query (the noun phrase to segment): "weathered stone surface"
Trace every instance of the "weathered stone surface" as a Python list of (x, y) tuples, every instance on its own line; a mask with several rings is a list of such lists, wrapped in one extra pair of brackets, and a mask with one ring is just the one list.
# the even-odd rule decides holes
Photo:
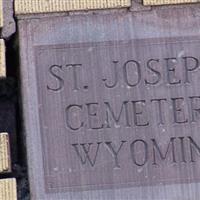
[(3, 11), (2, 13), (3, 9), (3, 5), (2, 0), (0, 0), (0, 28), (3, 27)]
[(15, 10), (16, 14), (20, 14), (41, 13), (59, 12), (72, 11), (83, 10), (100, 9), (115, 8), (130, 7), (131, 3), (131, 0), (94, 0), (96, 1), (90, 0), (72, 0), (74, 1), (66, 0), (50, 0), (46, 1), (36, 0), (15, 0)]
[(10, 146), (9, 137), (8, 133), (0, 133), (0, 173), (12, 172), (11, 171), (11, 163)]
[(162, 5), (177, 4), (181, 4), (192, 3), (196, 3), (200, 2), (199, 0), (145, 0), (143, 1), (144, 5)]
[(0, 34), (1, 38), (9, 38), (14, 32), (15, 34), (16, 29), (16, 25), (14, 19), (14, 9), (13, 4), (14, 6), (14, 0), (0, 0), (3, 2), (1, 2), (3, 7), (2, 18), (1, 22), (3, 26), (2, 29), (1, 33)]
[(16, 180), (14, 178), (12, 179), (1, 179), (0, 182), (0, 200), (17, 200)]
[(70, 199), (99, 199), (125, 200), (132, 199), (171, 199), (175, 200), (184, 199), (199, 199), (200, 189), (200, 143), (199, 134), (200, 118), (199, 65), (200, 59), (199, 55), (200, 43), (199, 33), (200, 21), (194, 16), (191, 6), (171, 9), (154, 9), (148, 12), (138, 12), (133, 14), (129, 12), (108, 14), (104, 12), (97, 15), (57, 16), (34, 17), (33, 19), (20, 19), (19, 23), (21, 58), (21, 72), (25, 130), (27, 145), (30, 183), (33, 199)]
[(0, 76), (1, 78), (6, 77), (6, 68), (5, 53), (6, 55), (5, 48), (5, 43), (3, 39), (0, 39)]

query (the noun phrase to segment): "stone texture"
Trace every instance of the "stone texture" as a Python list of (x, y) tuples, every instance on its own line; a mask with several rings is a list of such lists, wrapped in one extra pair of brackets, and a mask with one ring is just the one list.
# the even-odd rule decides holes
[(3, 27), (3, 4), (2, 0), (0, 0), (0, 28)]
[(8, 133), (0, 133), (0, 173), (12, 172), (11, 171), (11, 163), (10, 146), (9, 137)]
[(3, 8), (3, 14), (2, 12), (3, 17), (2, 21), (3, 25), (0, 35), (0, 37), (6, 39), (10, 37), (14, 32), (15, 34), (16, 28), (16, 26), (14, 18), (14, 9), (13, 4), (14, 6), (14, 0), (1, 0), (3, 5), (2, 4)]
[(6, 68), (5, 53), (6, 55), (5, 48), (5, 44), (3, 39), (0, 39), (0, 77), (3, 78), (1, 77), (6, 77)]
[[(200, 6), (196, 5), (192, 7), (185, 6), (165, 8), (158, 7), (149, 11), (133, 12), (127, 10), (111, 12), (107, 11), (89, 14), (79, 14), (71, 16), (63, 15), (40, 15), (20, 16), (19, 21), (19, 29), (21, 64), (21, 74), (25, 132), (27, 143), (30, 187), (33, 199), (54, 200), (98, 199), (127, 200), (156, 199), (177, 200), (198, 199), (200, 195), (200, 161), (199, 157), (200, 151), (199, 128), (200, 120), (199, 111), (200, 107), (199, 78), (200, 71), (199, 59), (200, 39), (199, 34), (200, 20), (195, 16), (192, 8)], [(160, 105), (158, 99), (163, 99)]]
[(143, 3), (145, 6), (162, 5), (178, 4), (185, 4), (192, 3), (196, 3), (200, 2), (199, 0), (143, 0)]
[(9, 178), (11, 179), (1, 179), (0, 182), (0, 200), (17, 200), (16, 184), (16, 180), (13, 178), (14, 179)]
[(18, 14), (42, 13), (57, 12), (75, 11), (79, 10), (83, 10), (100, 9), (115, 8), (130, 7), (131, 3), (131, 0), (80, 0), (72, 0), (74, 1), (66, 0), (50, 0), (46, 1), (36, 0), (15, 0), (15, 13)]

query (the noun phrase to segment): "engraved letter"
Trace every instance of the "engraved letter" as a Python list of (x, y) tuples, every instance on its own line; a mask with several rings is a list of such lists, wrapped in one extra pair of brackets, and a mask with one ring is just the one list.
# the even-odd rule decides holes
[(190, 137), (188, 137), (190, 141), (190, 148), (191, 162), (195, 162), (194, 156), (193, 153), (194, 147), (196, 151), (200, 156), (200, 145), (199, 147), (195, 141), (194, 141), (192, 137), (188, 136)]
[(181, 152), (182, 162), (186, 163), (186, 159), (185, 150), (185, 145), (184, 141), (185, 137), (178, 137), (180, 141), (181, 148)]
[[(199, 67), (199, 60), (197, 58), (193, 57), (183, 57), (184, 61), (185, 71), (185, 83), (190, 83), (189, 78), (189, 72), (191, 72), (195, 70)], [(193, 62), (193, 64), (190, 63)], [(190, 66), (190, 67), (188, 66), (189, 64)]]
[(47, 84), (47, 89), (53, 91), (60, 91), (64, 86), (64, 80), (58, 75), (54, 72), (54, 68), (55, 70), (56, 68), (62, 70), (62, 66), (56, 65), (52, 65), (49, 69), (49, 73), (54, 77), (55, 77), (58, 83), (57, 86), (53, 87), (52, 87), (48, 85)]
[(173, 110), (174, 119), (174, 123), (187, 123), (188, 121), (188, 119), (185, 119), (185, 116), (183, 108), (182, 108), (184, 104), (184, 98), (180, 97), (178, 98), (171, 98), (172, 102)]
[(103, 124), (99, 125), (101, 124), (99, 123), (101, 120), (99, 116), (98, 115), (100, 112), (99, 104), (97, 103), (87, 103), (86, 106), (87, 106), (88, 116), (88, 124), (90, 129), (101, 129), (103, 128)]
[[(196, 122), (198, 118), (198, 115), (200, 115), (200, 96), (192, 96), (194, 97), (189, 97), (190, 99), (191, 108), (192, 118), (191, 122)], [(199, 106), (195, 105), (195, 101), (196, 103), (198, 99), (199, 103)]]
[(78, 81), (79, 79), (80, 81), (80, 76), (78, 76), (78, 69), (83, 65), (81, 64), (69, 64), (65, 66), (68, 67), (72, 68), (73, 78), (74, 86), (73, 90), (79, 90), (80, 88)]
[(129, 120), (128, 108), (127, 105), (128, 107), (127, 103), (129, 102), (125, 101), (124, 101), (121, 106), (121, 108), (118, 116), (117, 114), (116, 114), (108, 102), (104, 102), (104, 103), (106, 106), (106, 116), (107, 128), (111, 128), (109, 118), (109, 112), (110, 114), (112, 117), (112, 118), (116, 124), (117, 126), (119, 122), (120, 121), (123, 110), (124, 107), (125, 114), (126, 126), (129, 127), (131, 126)]
[(167, 70), (167, 80), (169, 84), (177, 84), (181, 83), (181, 80), (177, 80), (175, 74), (175, 69), (177, 61), (177, 59), (175, 58), (165, 58), (166, 62)]
[(134, 122), (136, 126), (148, 126), (149, 124), (149, 122), (145, 120), (145, 117), (143, 111), (144, 106), (145, 108), (145, 102), (146, 104), (145, 100), (141, 100), (139, 101), (132, 101), (133, 106), (134, 118)]
[(110, 84), (106, 82), (108, 80), (106, 78), (102, 79), (105, 83), (105, 86), (108, 88), (113, 88), (117, 86), (118, 82), (118, 76), (117, 67), (118, 61), (113, 61), (114, 66), (114, 70), (113, 75), (114, 73), (114, 78), (113, 83)]
[[(141, 70), (140, 65), (137, 61), (133, 60), (129, 60), (131, 61), (127, 61), (124, 65), (123, 70), (124, 74), (124, 78), (126, 83), (129, 87), (133, 87), (137, 85), (138, 85), (139, 81), (140, 83), (141, 77)], [(137, 77), (135, 83), (133, 80), (132, 83), (129, 79), (130, 75), (129, 74), (135, 74)], [(132, 70), (134, 71), (131, 73), (129, 71), (130, 69), (128, 68), (133, 68)]]
[(164, 110), (162, 108), (162, 101), (167, 101), (167, 99), (152, 99), (151, 102), (157, 102), (158, 104), (158, 117), (159, 115), (158, 119), (159, 117), (159, 121), (158, 125), (163, 125), (164, 123), (164, 115), (163, 117), (164, 113)]
[(173, 161), (171, 162), (176, 163), (175, 154), (174, 140), (177, 138), (173, 137), (171, 139), (170, 137), (170, 141), (169, 143), (166, 151), (165, 154), (162, 153), (155, 139), (151, 139), (153, 144), (153, 161), (154, 159), (153, 165), (157, 165), (156, 158), (156, 149), (157, 151), (158, 152), (161, 159), (164, 160), (165, 160), (169, 151), (171, 145), (172, 157)]
[[(70, 119), (72, 117), (73, 119), (73, 113), (75, 117), (77, 115), (76, 111), (77, 113), (78, 109), (80, 113), (82, 110), (82, 105), (78, 105), (74, 104), (75, 105), (69, 105), (66, 109), (66, 123), (68, 128), (75, 131), (75, 130), (79, 130), (82, 126), (83, 128), (84, 122), (80, 122), (80, 120), (75, 120), (74, 119), (75, 123), (72, 123)], [(74, 111), (73, 111), (75, 108), (76, 112)], [(79, 114), (77, 118), (79, 119)]]
[[(148, 144), (143, 140), (134, 140), (136, 141), (132, 142), (130, 146), (131, 156), (134, 163), (135, 164), (138, 166), (142, 166), (145, 165), (148, 160)], [(141, 152), (141, 149), (138, 148), (138, 150), (135, 149), (135, 146), (138, 144), (136, 143), (141, 143), (143, 145), (144, 149), (144, 157), (143, 162), (139, 163), (136, 159), (136, 155), (141, 155), (137, 153)]]
[(119, 150), (115, 150), (113, 146), (112, 147), (112, 142), (105, 142), (107, 149), (108, 149), (112, 156), (115, 160), (115, 168), (118, 168), (119, 170), (120, 166), (118, 158), (118, 155), (124, 143), (126, 143), (126, 141), (121, 141), (121, 144), (119, 148), (117, 149)]
[[(97, 157), (100, 145), (103, 142), (97, 142), (96, 152), (94, 153), (94, 151), (91, 151), (95, 154), (94, 155), (93, 161), (92, 159), (90, 155), (89, 156), (90, 150), (92, 148), (90, 148), (93, 143), (83, 144), (72, 144), (72, 145), (74, 148), (82, 164), (85, 165), (87, 161), (89, 162), (92, 167), (94, 167), (94, 166), (96, 162)], [(81, 155), (80, 150), (79, 152), (79, 148), (78, 146), (82, 147), (82, 151), (84, 155)]]
[(152, 81), (145, 80), (145, 83), (150, 85), (154, 85), (158, 83), (159, 83), (159, 82), (161, 79), (161, 73), (153, 68), (152, 64), (155, 63), (159, 63), (159, 59), (152, 59), (148, 60), (147, 64), (147, 68), (152, 72), (153, 72), (154, 75), (156, 75), (156, 79), (155, 80), (151, 82)]

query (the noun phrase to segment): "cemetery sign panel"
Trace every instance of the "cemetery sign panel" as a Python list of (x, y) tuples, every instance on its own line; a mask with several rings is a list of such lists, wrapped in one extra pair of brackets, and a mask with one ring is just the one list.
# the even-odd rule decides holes
[[(21, 71), (25, 126), (27, 137), (30, 180), (33, 199), (129, 199), (133, 195), (139, 199), (146, 199), (150, 196), (155, 199), (171, 199), (175, 196), (190, 198), (198, 194), (197, 190), (192, 194), (184, 194), (184, 187), (191, 187), (200, 181), (200, 140), (199, 136), (200, 118), (200, 91), (199, 87), (200, 67), (200, 42), (197, 32), (200, 25), (188, 8), (174, 10), (174, 15), (170, 16), (171, 11), (167, 9), (159, 10), (144, 14), (142, 20), (140, 14), (135, 16), (131, 13), (67, 16), (63, 16), (32, 18), (20, 18), (19, 23), (21, 55)], [(188, 15), (188, 21), (183, 19), (183, 13)], [(164, 15), (169, 16), (166, 23)]]

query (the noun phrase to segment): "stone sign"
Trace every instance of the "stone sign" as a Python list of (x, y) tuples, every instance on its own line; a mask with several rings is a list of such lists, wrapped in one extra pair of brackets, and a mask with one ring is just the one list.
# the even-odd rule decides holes
[[(200, 121), (200, 93), (198, 89), (199, 73), (199, 59), (198, 50), (200, 43), (184, 40), (145, 42), (141, 40), (134, 41), (95, 43), (68, 45), (39, 46), (35, 47), (36, 66), (37, 70), (39, 111), (41, 128), (43, 156), (46, 161), (44, 165), (46, 188), (49, 192), (61, 190), (67, 191), (73, 187), (81, 188), (100, 188), (105, 186), (107, 188), (127, 183), (140, 185), (144, 183), (165, 182), (188, 179), (186, 175), (190, 173), (190, 166), (197, 170), (192, 179), (200, 178), (200, 174), (197, 153), (200, 153), (200, 141), (198, 137), (198, 125)], [(80, 181), (81, 176), (84, 181)]]
[[(119, 14), (86, 15), (82, 16), (43, 17), (38, 19), (23, 19), (19, 21), (21, 56), (21, 68), (24, 114), (27, 139), (30, 181), (33, 199), (130, 199), (134, 195), (136, 199), (195, 199), (199, 192), (198, 188), (200, 179), (200, 140), (199, 136), (200, 118), (200, 91), (199, 87), (200, 69), (200, 40), (197, 31), (200, 24), (188, 8), (182, 8), (170, 17), (170, 10), (159, 10), (143, 15), (143, 20), (139, 14), (135, 16), (129, 13)], [(184, 193), (190, 186), (194, 189), (193, 193)], [(188, 20), (182, 20), (183, 13), (188, 16)], [(195, 23), (194, 30), (190, 31), (189, 27)], [(164, 16), (169, 16), (166, 23)]]

